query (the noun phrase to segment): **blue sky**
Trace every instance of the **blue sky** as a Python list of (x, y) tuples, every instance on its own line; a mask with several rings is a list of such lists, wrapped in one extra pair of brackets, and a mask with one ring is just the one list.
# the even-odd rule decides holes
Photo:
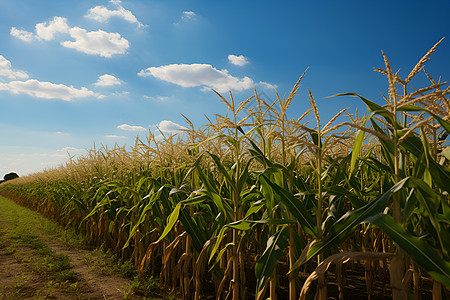
[[(172, 131), (184, 125), (182, 112), (198, 126), (206, 123), (203, 114), (223, 113), (227, 110), (211, 90), (215, 89), (224, 94), (230, 89), (237, 100), (244, 100), (253, 94), (253, 87), (267, 99), (275, 99), (275, 89), (281, 95), (288, 94), (300, 75), (309, 67), (290, 111), (290, 117), (298, 117), (308, 108), (307, 87), (314, 93), (322, 118), (325, 122), (343, 108), (350, 107), (349, 111), (364, 110), (364, 106), (354, 98), (324, 98), (331, 95), (344, 92), (355, 92), (382, 104), (382, 94), (387, 92), (386, 78), (371, 69), (384, 66), (381, 50), (386, 53), (394, 70), (400, 69), (400, 76), (406, 76), (420, 58), (438, 41), (450, 33), (450, 1), (195, 1), (191, 0), (69, 1), (0, 0), (0, 177), (9, 172), (25, 175), (58, 165), (72, 155), (79, 155), (96, 144), (133, 145), (136, 134), (144, 135), (148, 128), (157, 135), (156, 126), (165, 131)], [(450, 59), (450, 41), (448, 36), (424, 68), (434, 77), (449, 81)], [(417, 77), (417, 88), (427, 84), (422, 75)]]

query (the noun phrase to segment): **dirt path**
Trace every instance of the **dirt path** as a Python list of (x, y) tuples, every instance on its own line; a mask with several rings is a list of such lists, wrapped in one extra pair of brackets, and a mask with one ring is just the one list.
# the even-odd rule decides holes
[[(118, 275), (109, 275), (103, 274), (99, 269), (94, 269), (86, 264), (86, 262), (82, 260), (90, 252), (85, 250), (75, 250), (54, 242), (47, 242), (47, 245), (55, 252), (67, 255), (70, 259), (72, 269), (79, 277), (86, 286), (85, 292), (89, 292), (89, 298), (108, 299), (124, 299), (126, 296), (131, 294), (131, 281)], [(132, 298), (136, 298), (135, 294)]]
[[(64, 245), (48, 228), (56, 225), (34, 212), (18, 205), (11, 200), (0, 196), (0, 299), (142, 299), (143, 297), (132, 292), (132, 281), (117, 274), (107, 274), (98, 268), (93, 268), (90, 260), (86, 260), (86, 256), (92, 258), (91, 251), (78, 249)], [(164, 298), (153, 295), (152, 299), (160, 299)]]

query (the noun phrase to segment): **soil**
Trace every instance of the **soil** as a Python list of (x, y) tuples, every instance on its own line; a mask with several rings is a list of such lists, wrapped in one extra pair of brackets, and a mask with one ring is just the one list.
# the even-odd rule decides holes
[(14, 252), (10, 251), (0, 251), (0, 299), (123, 299), (130, 295), (129, 299), (138, 299), (139, 297), (135, 295), (131, 295), (131, 281), (118, 275), (106, 275), (97, 269), (93, 269), (84, 263), (83, 259), (87, 251), (82, 250), (70, 249), (63, 245), (53, 242), (46, 243), (55, 253), (67, 255), (70, 259), (71, 269), (76, 275), (76, 282), (59, 282), (50, 276), (45, 272), (37, 270), (34, 263), (39, 260), (38, 254), (28, 247), (24, 246), (19, 246), (15, 247)]
[[(138, 293), (132, 289), (133, 281), (118, 274), (111, 274), (103, 271), (99, 268), (92, 267), (92, 263), (85, 258), (92, 257), (89, 250), (78, 249), (65, 245), (50, 234), (42, 235), (28, 243), (24, 242), (23, 236), (33, 236), (35, 230), (25, 228), (19, 233), (11, 234), (20, 222), (19, 215), (12, 219), (5, 218), (0, 215), (0, 299), (137, 299), (164, 299), (164, 293), (160, 290), (151, 291), (151, 295)], [(52, 257), (62, 257), (67, 256), (70, 260), (70, 264), (64, 272), (52, 272), (50, 264), (56, 265), (55, 261), (45, 261), (46, 257), (41, 251), (53, 252)], [(60, 278), (55, 275), (63, 274), (67, 274), (67, 277)], [(33, 243), (40, 243), (37, 248)]]

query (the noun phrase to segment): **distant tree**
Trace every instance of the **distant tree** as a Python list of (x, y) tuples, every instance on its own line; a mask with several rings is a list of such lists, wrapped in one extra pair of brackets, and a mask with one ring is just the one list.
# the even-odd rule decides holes
[(11, 180), (19, 177), (18, 174), (17, 174), (13, 172), (9, 173), (4, 176), (4, 181)]

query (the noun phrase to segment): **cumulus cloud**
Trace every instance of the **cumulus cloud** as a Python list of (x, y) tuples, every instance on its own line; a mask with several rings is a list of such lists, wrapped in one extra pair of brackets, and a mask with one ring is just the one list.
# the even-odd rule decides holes
[(75, 88), (72, 86), (67, 86), (63, 84), (56, 84), (49, 82), (43, 82), (36, 80), (32, 79), (25, 81), (12, 81), (7, 84), (7, 89), (11, 92), (15, 94), (23, 93), (33, 97), (49, 99), (59, 99), (67, 101), (70, 101), (76, 98), (82, 98), (86, 97), (93, 96), (100, 98), (103, 96), (93, 92), (84, 87), (80, 89)]
[(94, 85), (99, 86), (109, 86), (120, 85), (121, 83), (121, 81), (119, 79), (112, 75), (108, 74), (103, 74), (105, 75), (101, 75), (96, 83), (94, 83)]
[(55, 16), (51, 21), (36, 24), (35, 28), (36, 34), (34, 35), (30, 32), (12, 27), (10, 31), (11, 35), (24, 41), (30, 42), (35, 39), (48, 41), (53, 40), (58, 33), (69, 34), (73, 40), (64, 41), (60, 44), (65, 47), (74, 49), (81, 52), (92, 55), (98, 55), (109, 58), (117, 54), (124, 54), (129, 47), (130, 46), (129, 41), (124, 38), (118, 33), (110, 33), (102, 30), (92, 31), (88, 31), (79, 27), (70, 27), (67, 23), (67, 19), (62, 17)]
[(253, 87), (253, 80), (248, 77), (240, 78), (234, 77), (229, 74), (227, 70), (219, 70), (208, 64), (171, 64), (158, 67), (151, 67), (141, 70), (137, 75), (144, 77), (153, 76), (159, 79), (179, 85), (183, 87), (195, 87), (212, 88), (220, 92), (225, 92), (229, 90), (242, 91)]
[(146, 131), (146, 129), (144, 127), (140, 126), (134, 126), (126, 124), (122, 124), (122, 125), (117, 126), (117, 128), (122, 130), (129, 131)]
[(173, 133), (178, 131), (182, 129), (186, 129), (186, 127), (184, 127), (178, 124), (168, 120), (162, 120), (157, 126), (159, 129), (160, 130), (163, 132)]
[(13, 70), (12, 67), (11, 62), (4, 57), (5, 56), (0, 55), (0, 75), (1, 77), (5, 77), (12, 80), (17, 79), (28, 79), (28, 75), (23, 71), (19, 70)]
[(230, 54), (229, 56), (228, 54), (228, 59), (231, 64), (239, 66), (243, 66), (248, 64), (249, 62), (247, 58), (242, 55), (237, 56), (232, 54)]
[(49, 41), (54, 39), (55, 35), (59, 33), (69, 33), (70, 29), (70, 28), (67, 23), (67, 19), (62, 17), (55, 16), (53, 20), (49, 22), (45, 22), (36, 24), (35, 29), (36, 27), (36, 34), (38, 38)]
[(116, 1), (112, 0), (114, 1), (110, 1), (112, 4), (116, 5), (117, 9), (111, 10), (104, 6), (96, 6), (88, 10), (87, 15), (86, 13), (85, 17), (99, 22), (108, 22), (111, 17), (119, 17), (132, 24), (137, 24), (139, 28), (145, 26), (140, 22), (139, 22), (132, 12), (123, 8), (120, 1)]
[(11, 37), (12, 36), (13, 36), (22, 40), (26, 42), (30, 42), (34, 40), (34, 34), (25, 30), (17, 29), (16, 27), (12, 27), (10, 30)]
[(109, 33), (102, 30), (92, 31), (89, 32), (84, 29), (77, 27), (70, 28), (70, 35), (76, 41), (65, 41), (61, 43), (62, 46), (75, 49), (86, 54), (98, 55), (109, 58), (116, 54), (124, 54), (129, 47), (129, 42), (118, 33)]

